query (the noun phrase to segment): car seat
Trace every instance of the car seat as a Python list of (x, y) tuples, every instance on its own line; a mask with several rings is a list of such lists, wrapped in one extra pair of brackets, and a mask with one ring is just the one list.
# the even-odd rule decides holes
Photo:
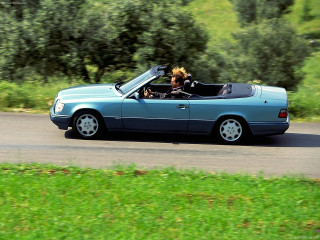
[(185, 79), (184, 84), (183, 91), (189, 93), (190, 93), (191, 89), (191, 82), (192, 78), (191, 74), (188, 74), (186, 80)]
[(231, 84), (227, 83), (228, 84), (224, 84), (222, 88), (220, 90), (217, 95), (220, 96), (218, 95), (223, 95), (231, 93)]

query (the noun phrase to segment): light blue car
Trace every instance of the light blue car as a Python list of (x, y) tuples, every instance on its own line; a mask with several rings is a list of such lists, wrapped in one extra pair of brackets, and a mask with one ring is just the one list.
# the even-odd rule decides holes
[(239, 142), (249, 135), (264, 135), (283, 134), (289, 127), (289, 119), (287, 94), (284, 88), (237, 83), (217, 84), (204, 84), (188, 78), (184, 83), (184, 87), (180, 94), (165, 98), (144, 98), (144, 91), (149, 87), (152, 91), (165, 92), (170, 88), (170, 84), (156, 83), (166, 78), (166, 66), (155, 66), (139, 76), (125, 83), (109, 84), (97, 84), (73, 87), (62, 90), (58, 93), (50, 112), (51, 121), (61, 129), (67, 130), (70, 126), (76, 134), (85, 139), (95, 138), (107, 131), (163, 132), (170, 133), (180, 133), (212, 135), (221, 142), (231, 144)]

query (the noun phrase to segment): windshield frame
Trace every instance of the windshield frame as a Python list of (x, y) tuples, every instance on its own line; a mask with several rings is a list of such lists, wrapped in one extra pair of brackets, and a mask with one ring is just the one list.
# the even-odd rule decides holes
[(147, 82), (150, 78), (154, 77), (153, 72), (150, 70), (147, 71), (135, 78), (127, 82), (119, 88), (121, 92), (122, 92), (124, 96), (137, 86), (143, 84), (141, 83)]
[(158, 65), (153, 67), (147, 71), (141, 74), (137, 77), (127, 82), (116, 90), (123, 95), (121, 96), (127, 97), (139, 88), (151, 81), (152, 81), (160, 77), (165, 75), (166, 72), (165, 71), (167, 67), (162, 65)]

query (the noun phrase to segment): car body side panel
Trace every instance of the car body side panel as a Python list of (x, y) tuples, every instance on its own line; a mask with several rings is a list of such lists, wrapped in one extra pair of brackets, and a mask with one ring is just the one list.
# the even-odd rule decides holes
[[(231, 115), (242, 117), (248, 124), (253, 134), (258, 131), (269, 128), (268, 127), (277, 132), (284, 132), (287, 124), (287, 119), (278, 118), (278, 115), (281, 108), (286, 108), (287, 102), (279, 100), (269, 100), (265, 102), (265, 100), (259, 97), (253, 96), (254, 97), (231, 99), (219, 99), (197, 100), (190, 100), (190, 115), (189, 132), (205, 132), (210, 133), (216, 121), (221, 117)], [(275, 127), (271, 127), (273, 123), (274, 123)], [(253, 127), (251, 127), (251, 123), (253, 123)]]
[(233, 103), (236, 107), (236, 103), (235, 99), (209, 99), (207, 100), (190, 100), (190, 115), (189, 132), (205, 132), (209, 134), (212, 130), (215, 123), (221, 116), (228, 115), (234, 115), (241, 116), (246, 119), (246, 117), (241, 110), (241, 106), (239, 102), (237, 108), (229, 106)]
[(201, 133), (210, 134), (211, 131), (214, 125), (215, 121), (216, 120), (212, 120), (194, 119), (190, 119), (189, 123), (188, 132), (193, 133)]
[(108, 129), (121, 129), (123, 128), (121, 116), (121, 107), (123, 99), (121, 98), (113, 98), (115, 99), (110, 99), (106, 102), (103, 104), (103, 108), (101, 111), (101, 113), (105, 121), (106, 125)]
[(189, 119), (189, 101), (182, 99), (141, 99), (137, 100), (135, 99), (128, 98), (124, 100), (122, 107), (122, 117), (123, 125), (124, 129), (130, 130), (153, 131), (180, 132), (187, 132), (188, 125)]
[(122, 98), (120, 97), (116, 97), (118, 98), (99, 99), (99, 101), (93, 99), (89, 99), (82, 103), (75, 104), (70, 112), (74, 113), (79, 110), (84, 109), (91, 109), (95, 110), (99, 112), (103, 118), (107, 127), (107, 128), (114, 129), (121, 129), (123, 128), (121, 118), (121, 110)]

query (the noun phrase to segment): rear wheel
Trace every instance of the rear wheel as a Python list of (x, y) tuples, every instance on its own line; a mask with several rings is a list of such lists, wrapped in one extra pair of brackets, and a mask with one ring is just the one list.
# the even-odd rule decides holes
[(236, 144), (242, 141), (244, 137), (247, 133), (247, 129), (245, 123), (244, 125), (243, 121), (237, 118), (231, 117), (227, 117), (229, 118), (225, 118), (218, 122), (218, 124), (216, 130), (216, 134), (220, 142), (227, 144)]
[(92, 111), (82, 111), (78, 113), (74, 116), (72, 128), (76, 134), (85, 139), (93, 139), (97, 137), (102, 133), (103, 125), (103, 124), (98, 114)]

